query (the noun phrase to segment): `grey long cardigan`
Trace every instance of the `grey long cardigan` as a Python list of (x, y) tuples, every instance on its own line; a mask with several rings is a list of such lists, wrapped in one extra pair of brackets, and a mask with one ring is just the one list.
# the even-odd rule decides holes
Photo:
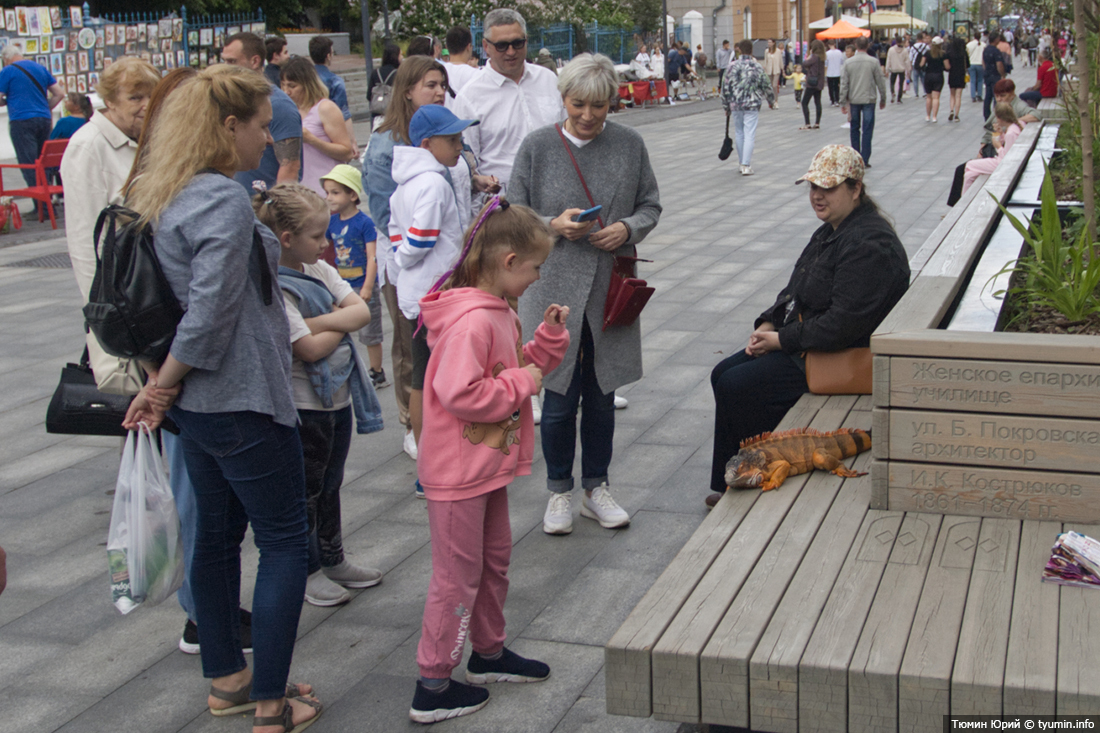
[[(552, 253), (541, 269), (541, 279), (528, 288), (518, 304), (525, 338), (533, 334), (549, 304), (568, 305), (571, 310), (567, 325), (572, 340), (560, 366), (544, 378), (545, 388), (563, 395), (568, 390), (575, 368), (581, 340), (582, 316), (587, 316), (594, 343), (596, 377), (604, 394), (642, 377), (640, 323), (602, 330), (605, 301), (614, 261), (613, 254), (595, 248), (585, 238), (572, 242), (558, 236)], [(630, 230), (629, 240), (614, 253), (625, 256), (634, 255), (634, 248), (657, 224), (662, 210), (657, 183), (643, 139), (634, 129), (608, 122), (600, 134), (581, 149), (568, 142), (596, 203), (603, 206), (601, 213), (605, 226), (622, 221)], [(535, 130), (524, 139), (517, 154), (506, 197), (511, 203), (527, 205), (546, 218), (555, 218), (568, 208), (590, 209), (587, 198), (558, 131), (552, 125)]]

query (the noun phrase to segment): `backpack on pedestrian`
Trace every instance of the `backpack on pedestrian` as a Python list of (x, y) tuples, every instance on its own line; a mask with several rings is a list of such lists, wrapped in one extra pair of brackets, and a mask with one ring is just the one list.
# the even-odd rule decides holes
[(184, 312), (164, 275), (156, 254), (151, 225), (141, 220), (140, 214), (121, 206), (112, 204), (101, 212), (94, 229), (96, 268), (88, 303), (84, 306), (85, 324), (109, 355), (160, 364), (166, 357)]
[(379, 81), (374, 86), (371, 93), (370, 106), (370, 111), (372, 115), (380, 116), (385, 114), (393, 92), (392, 79), (396, 73), (396, 69), (389, 74), (385, 80), (381, 80), (380, 69), (374, 73), (378, 74)]

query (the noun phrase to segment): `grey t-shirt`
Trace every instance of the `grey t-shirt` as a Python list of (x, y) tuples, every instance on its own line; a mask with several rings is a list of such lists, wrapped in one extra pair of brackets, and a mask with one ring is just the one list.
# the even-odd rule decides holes
[[(298, 421), (291, 391), (291, 349), (288, 324), (276, 278), (281, 245), (271, 231), (256, 220), (248, 196), (239, 184), (218, 173), (202, 173), (195, 177), (162, 213), (154, 231), (157, 255), (170, 286), (185, 310), (170, 351), (177, 360), (194, 368), (184, 377), (184, 387), (176, 404), (184, 410), (202, 413), (249, 411), (270, 415), (279, 423), (293, 427)], [(254, 229), (260, 232), (266, 262), (272, 277), (271, 305), (264, 305), (259, 258), (252, 256)]]

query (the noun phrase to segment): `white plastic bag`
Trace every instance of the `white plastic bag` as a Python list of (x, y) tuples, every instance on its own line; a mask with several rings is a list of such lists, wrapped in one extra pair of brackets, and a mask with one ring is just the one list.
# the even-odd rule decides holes
[(150, 431), (143, 423), (140, 429), (129, 433), (124, 446), (116, 488), (108, 535), (107, 548), (113, 604), (125, 615), (141, 604), (156, 605), (166, 599), (181, 586), (184, 572), (179, 520), (165, 468)]

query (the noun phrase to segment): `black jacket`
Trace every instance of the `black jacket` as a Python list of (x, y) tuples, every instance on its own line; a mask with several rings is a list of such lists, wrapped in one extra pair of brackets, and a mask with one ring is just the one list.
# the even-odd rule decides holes
[(835, 231), (828, 222), (816, 230), (797, 262), (788, 285), (780, 293), (775, 304), (756, 320), (756, 326), (769, 321), (776, 326), (783, 352), (795, 354), (808, 350), (829, 351), (869, 345), (870, 336), (909, 287), (910, 275), (907, 255), (893, 227), (871, 205), (863, 205), (854, 210)]

